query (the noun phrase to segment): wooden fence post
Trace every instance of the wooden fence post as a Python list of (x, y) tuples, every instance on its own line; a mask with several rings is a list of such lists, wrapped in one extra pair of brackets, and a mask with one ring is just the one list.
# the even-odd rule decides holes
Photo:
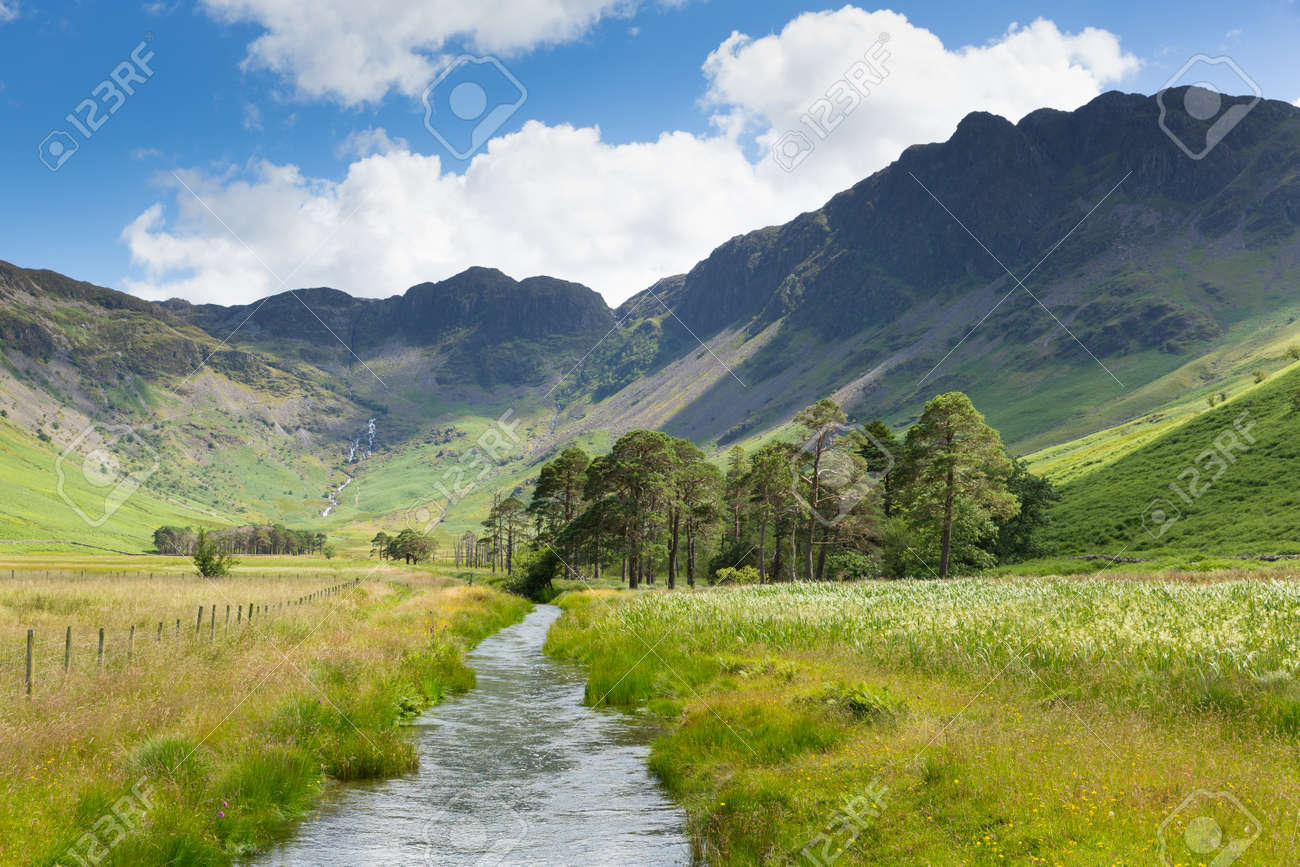
[(196, 637), (197, 637), (201, 628), (201, 623), (202, 615), (204, 607), (201, 604), (198, 608), (198, 611), (196, 621)]
[(32, 684), (33, 656), (34, 630), (29, 628), (27, 631), (26, 644), (26, 661), (25, 682), (26, 694), (30, 696)]
[(133, 623), (130, 627), (128, 641), (128, 652), (127, 656), (128, 660), (128, 665), (130, 665), (133, 659), (133, 650), (134, 642), (135, 626)]
[(214, 603), (211, 607), (210, 626), (210, 641), (214, 640), (215, 634), (215, 626), (216, 606)]
[(156, 640), (160, 643), (162, 638), (163, 625), (163, 621), (158, 621), (157, 632), (157, 636)]
[(65, 633), (65, 649), (63, 667), (65, 674), (69, 671), (72, 640), (71, 633), (71, 627), (67, 626)]
[(238, 604), (236, 612), (236, 624), (240, 623), (242, 619), (242, 612), (243, 606)]
[(102, 668), (103, 659), (104, 637), (104, 628), (100, 626), (98, 634), (97, 667), (98, 668)]
[(228, 631), (230, 620), (230, 606), (231, 605), (227, 604), (225, 614), (225, 627)]

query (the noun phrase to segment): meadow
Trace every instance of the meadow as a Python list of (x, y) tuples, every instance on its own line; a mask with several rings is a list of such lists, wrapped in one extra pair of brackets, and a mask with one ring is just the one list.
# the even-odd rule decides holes
[[(472, 687), (474, 673), (462, 663), (463, 653), (481, 638), (522, 616), (529, 604), (486, 587), (466, 587), (417, 569), (296, 559), (241, 566), (233, 576), (211, 581), (175, 571), (163, 557), (140, 562), (59, 556), (45, 574), (34, 557), (5, 560), (0, 578), (0, 630), (9, 660), (27, 628), (58, 639), (41, 651), (30, 697), (16, 675), (0, 679), (0, 749), (7, 758), (0, 802), (0, 863), (73, 864), (228, 864), (281, 838), (339, 782), (401, 774), (414, 768), (415, 752), (402, 723), (447, 694)], [(88, 640), (101, 625), (110, 637), (101, 666), (78, 638), (70, 671), (62, 672), (63, 639), (67, 627)], [(226, 603), (259, 606), (253, 620), (223, 621)], [(127, 655), (126, 635), (136, 626), (134, 653)], [(198, 605), (206, 607), (202, 628), (194, 629)], [(165, 611), (167, 623), (161, 640), (156, 631)], [(214, 603), (220, 612), (215, 625), (208, 619)]]
[(547, 652), (587, 666), (589, 703), (647, 709), (663, 718), (668, 730), (653, 746), (652, 767), (689, 813), (693, 832), (712, 863), (1207, 864), (1226, 852), (1249, 863), (1295, 863), (1300, 850), (1300, 795), (1294, 739), (1300, 731), (1300, 587), (1288, 572), (1113, 574), (1090, 578), (975, 578), (941, 582), (881, 582), (727, 588), (685, 593), (572, 592), (559, 600), (567, 615), (552, 629)]

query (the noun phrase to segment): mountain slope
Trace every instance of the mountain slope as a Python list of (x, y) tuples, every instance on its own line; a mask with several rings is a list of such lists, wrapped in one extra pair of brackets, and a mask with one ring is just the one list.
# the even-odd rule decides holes
[[(488, 484), (514, 486), (527, 469), (570, 438), (597, 445), (632, 427), (656, 427), (717, 447), (769, 437), (805, 405), (832, 394), (856, 415), (905, 424), (934, 392), (964, 389), (1017, 452), (1057, 445), (1170, 408), (1180, 416), (1257, 367), (1276, 368), (1286, 345), (1300, 341), (1300, 110), (1280, 102), (1261, 102), (1204, 161), (1189, 160), (1159, 129), (1154, 98), (1109, 92), (1074, 112), (1038, 111), (1015, 123), (980, 112), (966, 118), (947, 142), (910, 147), (895, 163), (791, 222), (732, 238), (684, 275), (667, 277), (612, 311), (587, 287), (546, 276), (516, 280), (490, 268), (479, 268), (384, 299), (356, 298), (328, 286), (285, 292), (246, 306), (154, 304), (57, 275), (0, 264), (0, 403), (15, 434), (55, 457), (90, 420), (131, 423), (165, 460), (150, 484), (152, 495), (230, 520), (269, 517), (337, 530), (392, 525), (435, 497), (435, 480), (461, 471), (486, 431), (512, 430), (510, 448), (492, 457), (476, 488), (452, 506), (444, 529), (471, 528)], [(356, 478), (325, 519), (326, 491)]]
[(1063, 499), (1052, 511), (1051, 541), (1064, 553), (1141, 554), (1169, 551), (1197, 551), (1219, 554), (1300, 553), (1300, 493), (1287, 482), (1300, 464), (1300, 366), (1294, 366), (1214, 408), (1205, 411), (1115, 461), (1062, 486)]
[[(727, 402), (756, 432), (789, 415), (807, 396), (839, 390), (861, 411), (905, 421), (933, 391), (968, 389), (1013, 442), (1035, 447), (1145, 411), (1170, 396), (1163, 393), (1126, 406), (1124, 398), (1221, 344), (1244, 340), (1277, 323), (1260, 320), (1294, 307), (1300, 215), (1300, 111), (1281, 102), (1263, 102), (1203, 161), (1188, 160), (1159, 129), (1154, 98), (1109, 92), (1074, 112), (1037, 111), (1015, 124), (984, 113), (966, 117), (949, 142), (911, 147), (895, 163), (795, 221), (732, 239), (676, 282), (669, 295), (675, 315), (702, 338), (741, 327), (749, 335), (780, 329), (736, 372), (747, 388), (725, 378), (701, 402)], [(669, 321), (657, 346), (636, 348), (645, 372), (692, 349), (695, 341)], [(622, 307), (633, 314), (623, 330), (644, 340), (640, 310), (659, 316), (657, 301), (640, 296)], [(673, 424), (681, 432), (707, 436), (708, 428), (688, 406)], [(778, 376), (802, 387), (784, 399), (756, 385)], [(1021, 291), (999, 262), (1018, 275), (1034, 273)], [(621, 344), (605, 347), (608, 358), (623, 355)]]

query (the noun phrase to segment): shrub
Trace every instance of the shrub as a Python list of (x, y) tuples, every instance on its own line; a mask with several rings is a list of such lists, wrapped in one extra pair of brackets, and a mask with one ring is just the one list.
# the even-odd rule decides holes
[(717, 570), (713, 577), (713, 584), (737, 584), (746, 585), (759, 583), (759, 572), (754, 566), (743, 566), (738, 568), (732, 567), (725, 567)]

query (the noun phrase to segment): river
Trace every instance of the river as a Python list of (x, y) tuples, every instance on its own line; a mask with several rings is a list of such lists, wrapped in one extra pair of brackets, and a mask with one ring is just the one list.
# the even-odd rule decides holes
[(371, 784), (347, 786), (314, 816), (302, 823), (293, 839), (253, 863), (265, 865), (655, 865), (691, 864), (684, 813), (669, 801), (645, 768), (652, 728), (635, 717), (618, 711), (591, 709), (583, 704), (584, 680), (580, 672), (541, 654), (547, 630), (561, 612), (554, 605), (537, 606), (524, 620), (481, 642), (466, 658), (477, 674), (476, 688), (429, 710), (415, 725), (421, 764), (416, 774)]

